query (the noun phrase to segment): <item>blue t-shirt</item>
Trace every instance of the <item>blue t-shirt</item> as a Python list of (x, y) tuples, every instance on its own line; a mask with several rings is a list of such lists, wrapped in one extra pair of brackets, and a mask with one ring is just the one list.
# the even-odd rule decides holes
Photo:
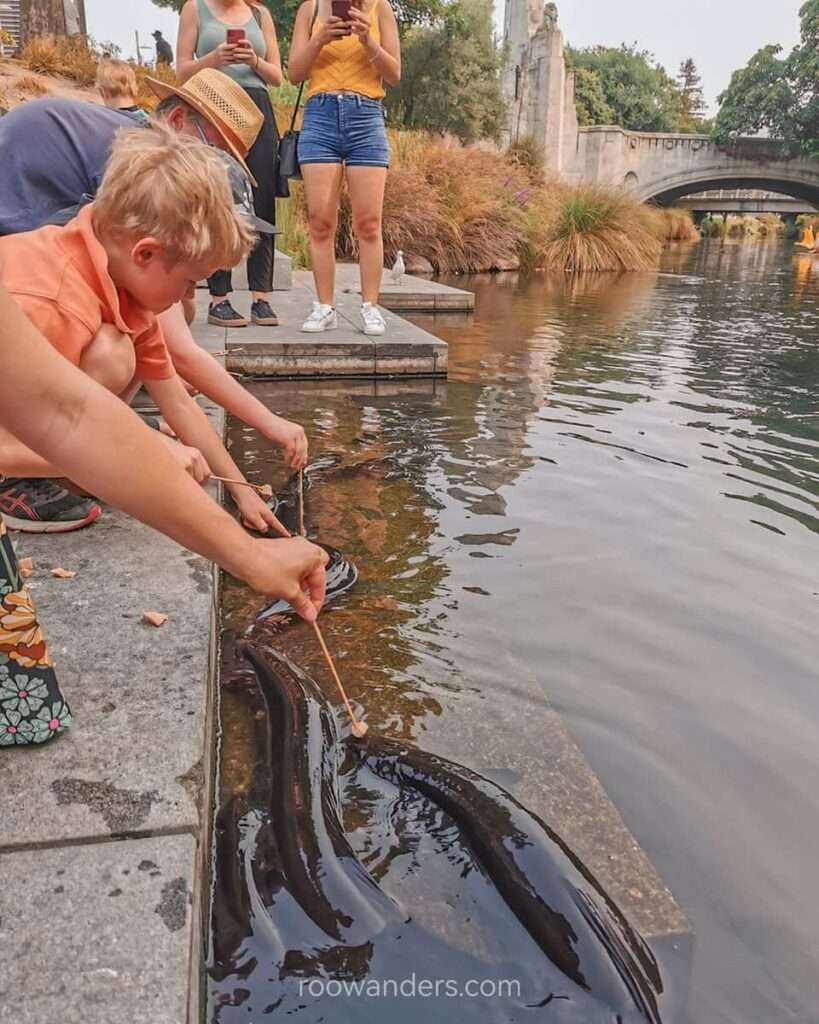
[(95, 195), (104, 173), (116, 132), (121, 128), (146, 124), (145, 119), (88, 102), (61, 98), (44, 98), (23, 104), (0, 118), (0, 235), (34, 230), (46, 223), (62, 223), (69, 217), (62, 212), (72, 210)]

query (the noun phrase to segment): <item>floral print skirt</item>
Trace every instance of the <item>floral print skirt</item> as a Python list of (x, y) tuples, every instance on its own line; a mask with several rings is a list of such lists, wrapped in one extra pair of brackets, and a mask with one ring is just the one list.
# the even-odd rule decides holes
[(22, 581), (11, 542), (0, 516), (0, 748), (46, 743), (65, 730), (71, 722), (70, 710), (61, 693), (36, 616), (31, 596)]

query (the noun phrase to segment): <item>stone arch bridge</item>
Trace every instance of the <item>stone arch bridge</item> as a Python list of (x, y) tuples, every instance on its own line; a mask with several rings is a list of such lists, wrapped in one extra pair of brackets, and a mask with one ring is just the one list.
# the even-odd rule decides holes
[(756, 138), (741, 139), (729, 146), (719, 146), (706, 136), (676, 135), (627, 132), (617, 127), (579, 128), (574, 152), (564, 152), (564, 165), (560, 170), (567, 178), (579, 182), (593, 182), (627, 189), (643, 200), (669, 206), (684, 196), (717, 189), (752, 189), (792, 196), (813, 206), (819, 205), (819, 160), (788, 156), (783, 146), (772, 140)]
[(754, 190), (787, 195), (815, 206), (819, 204), (819, 161), (799, 157), (789, 158), (781, 145), (771, 140), (756, 138), (741, 139), (729, 147), (721, 147), (705, 136), (638, 133), (614, 127), (579, 128), (575, 106), (574, 74), (566, 67), (563, 38), (556, 5), (538, 0), (506, 0), (504, 34), (507, 59), (501, 80), (507, 111), (506, 139), (510, 143), (531, 136), (543, 152), (546, 169), (570, 181), (627, 188), (643, 200), (668, 205), (689, 194), (715, 190)]

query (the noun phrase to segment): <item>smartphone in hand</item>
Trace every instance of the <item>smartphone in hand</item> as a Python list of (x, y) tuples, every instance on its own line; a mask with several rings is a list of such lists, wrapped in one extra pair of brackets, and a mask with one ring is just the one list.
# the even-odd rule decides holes
[(352, 5), (352, 0), (332, 0), (332, 15), (340, 19), (345, 22), (349, 22), (349, 16), (350, 8)]
[(240, 28), (227, 28), (226, 35), (226, 40), (229, 45), (236, 45), (245, 41), (246, 35), (244, 29)]

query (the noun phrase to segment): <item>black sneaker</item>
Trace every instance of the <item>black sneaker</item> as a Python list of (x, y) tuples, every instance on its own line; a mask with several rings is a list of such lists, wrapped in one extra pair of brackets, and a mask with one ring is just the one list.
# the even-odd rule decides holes
[(228, 328), (236, 328), (248, 326), (249, 321), (234, 309), (228, 299), (225, 299), (215, 303), (211, 303), (208, 314), (208, 323), (213, 325), (222, 326)]
[(75, 495), (51, 480), (44, 479), (7, 478), (0, 481), (0, 511), (7, 528), (27, 533), (63, 533), (80, 529), (94, 522), (102, 513), (100, 506), (92, 499)]
[(257, 300), (253, 302), (251, 309), (251, 320), (254, 325), (265, 326), (278, 326), (279, 322), (278, 317), (272, 309), (269, 303), (265, 300)]

